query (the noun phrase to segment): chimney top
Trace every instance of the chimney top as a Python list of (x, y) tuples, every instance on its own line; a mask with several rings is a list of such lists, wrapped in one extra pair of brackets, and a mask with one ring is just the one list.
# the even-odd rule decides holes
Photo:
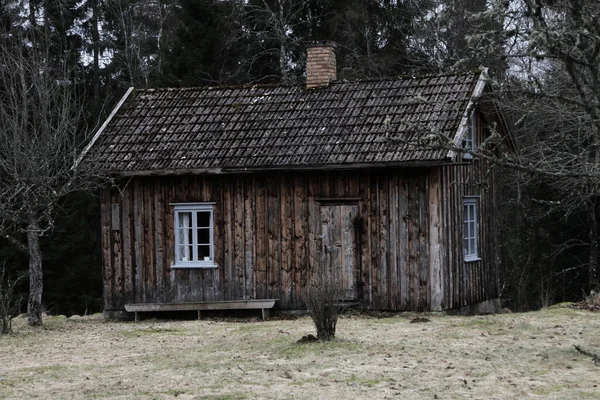
[(335, 50), (338, 45), (332, 41), (314, 41), (307, 44), (306, 79), (306, 88), (309, 89), (328, 86), (331, 81), (336, 80), (337, 74), (337, 70)]

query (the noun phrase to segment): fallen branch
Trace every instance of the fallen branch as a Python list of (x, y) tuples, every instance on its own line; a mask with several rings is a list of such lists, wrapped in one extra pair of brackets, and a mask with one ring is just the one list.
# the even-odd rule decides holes
[(600, 366), (600, 354), (594, 353), (593, 353), (582, 348), (577, 345), (574, 345), (575, 349), (582, 354), (587, 356), (591, 357), (594, 364), (598, 366), (599, 364)]

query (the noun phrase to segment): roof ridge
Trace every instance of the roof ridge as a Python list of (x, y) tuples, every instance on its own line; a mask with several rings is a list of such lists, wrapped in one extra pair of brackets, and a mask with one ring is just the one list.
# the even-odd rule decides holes
[[(223, 90), (257, 89), (264, 88), (264, 89), (305, 87), (304, 83), (293, 84), (279, 83), (264, 83), (260, 84), (221, 85), (215, 86), (200, 86), (178, 87), (135, 89), (138, 93), (149, 93), (163, 91), (179, 91), (183, 92), (188, 91)], [(446, 77), (455, 76), (465, 76), (472, 75), (475, 77), (481, 74), (481, 70), (477, 69), (466, 72), (445, 73), (437, 74), (433, 73), (424, 75), (410, 74), (376, 78), (370, 78), (351, 80), (343, 79), (329, 82), (331, 86), (350, 83), (386, 82), (416, 79), (425, 79)], [(319, 90), (323, 88), (314, 88), (313, 90)]]
[(353, 80), (346, 80), (344, 79), (330, 82), (333, 84), (346, 83), (375, 82), (382, 82), (403, 80), (416, 79), (422, 79), (437, 78), (455, 76), (466, 76), (471, 75), (476, 76), (481, 74), (481, 70), (475, 69), (477, 70), (473, 70), (465, 72), (446, 73), (436, 74), (435, 73), (419, 75), (415, 74), (409, 75), (411, 74), (393, 76), (378, 78), (369, 78)]

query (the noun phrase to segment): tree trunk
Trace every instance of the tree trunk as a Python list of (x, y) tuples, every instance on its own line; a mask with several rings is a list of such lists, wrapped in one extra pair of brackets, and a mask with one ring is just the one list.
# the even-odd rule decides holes
[(99, 62), (100, 44), (98, 23), (99, 19), (98, 15), (99, 13), (98, 0), (92, 0), (92, 31), (93, 53), (93, 100), (94, 112), (93, 117), (95, 122), (98, 118), (100, 113), (100, 91)]
[(284, 7), (281, 0), (278, 0), (279, 22), (278, 20), (279, 28), (278, 32), (279, 34), (280, 47), (279, 52), (279, 65), (281, 77), (283, 83), (288, 83), (288, 77), (286, 65), (286, 50), (285, 41), (286, 41), (284, 21)]
[(598, 262), (600, 255), (600, 247), (598, 239), (598, 220), (597, 222), (598, 215), (597, 208), (598, 206), (595, 198), (592, 202), (589, 216), (590, 220), (589, 239), (590, 245), (589, 262), (588, 260), (589, 286), (590, 290), (599, 290), (598, 271)]
[(40, 232), (38, 220), (32, 212), (29, 216), (27, 231), (29, 259), (29, 275), (30, 284), (28, 304), (28, 326), (42, 326), (42, 299), (43, 285), (42, 256), (40, 246)]

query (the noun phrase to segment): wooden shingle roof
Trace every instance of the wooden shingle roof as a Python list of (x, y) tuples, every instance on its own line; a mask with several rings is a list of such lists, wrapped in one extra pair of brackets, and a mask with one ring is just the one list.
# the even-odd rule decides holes
[(307, 90), (302, 86), (271, 86), (132, 90), (96, 135), (82, 156), (82, 162), (100, 172), (131, 175), (149, 173), (219, 172), (243, 170), (346, 167), (424, 164), (448, 160), (448, 151), (418, 148), (407, 144), (426, 130), (444, 133), (449, 138), (455, 138), (472, 99), (477, 96), (481, 72), (466, 74), (352, 82), (333, 82), (326, 88)]

